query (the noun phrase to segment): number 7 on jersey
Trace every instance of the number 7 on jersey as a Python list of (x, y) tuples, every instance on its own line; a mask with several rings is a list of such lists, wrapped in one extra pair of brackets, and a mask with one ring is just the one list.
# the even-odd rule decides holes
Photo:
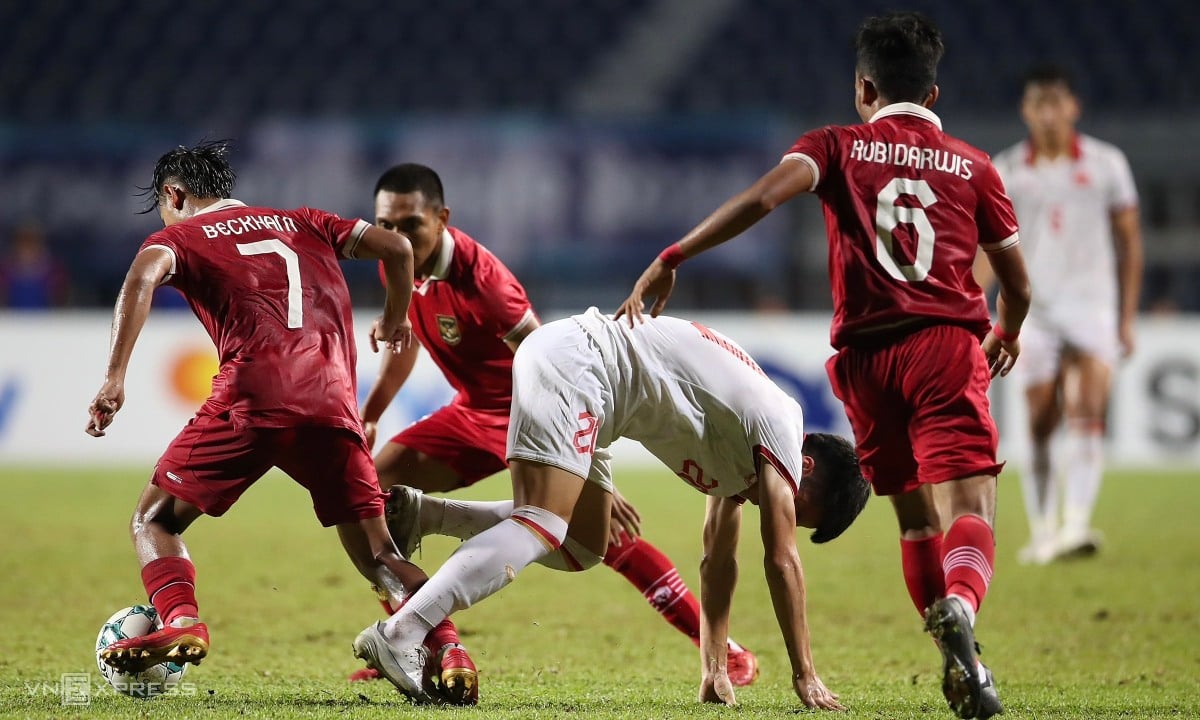
[(287, 327), (293, 329), (302, 327), (303, 321), (303, 294), (298, 255), (280, 239), (268, 239), (254, 242), (236, 245), (239, 253), (245, 256), (272, 254), (280, 256), (284, 261), (288, 285), (287, 308)]

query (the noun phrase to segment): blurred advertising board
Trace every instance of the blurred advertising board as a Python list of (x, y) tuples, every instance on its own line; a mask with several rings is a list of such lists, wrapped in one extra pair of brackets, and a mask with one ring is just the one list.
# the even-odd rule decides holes
[[(83, 431), (88, 403), (101, 382), (109, 338), (109, 313), (0, 314), (0, 446), (0, 465), (31, 465), (145, 463), (147, 469), (207, 396), (217, 365), (211, 342), (189, 312), (154, 312), (136, 347), (127, 382), (126, 405), (105, 439), (90, 438)], [(1138, 353), (1120, 368), (1109, 420), (1110, 458), (1119, 465), (1143, 467), (1200, 466), (1200, 353), (1200, 319), (1145, 319), (1140, 323)], [(829, 389), (823, 366), (830, 353), (827, 315), (704, 314), (688, 315), (732, 337), (760, 362), (765, 371), (805, 408), (807, 431), (850, 432), (842, 408)], [(423, 352), (412, 376), (381, 422), (381, 440), (447, 402), (453, 393)], [(994, 410), (1001, 428), (1003, 459), (1021, 461), (1027, 444), (1019, 382), (1012, 376), (994, 385)], [(379, 356), (370, 352), (365, 335), (371, 315), (357, 315), (359, 395), (361, 403), (377, 374)], [(617, 458), (634, 464), (649, 461), (648, 455), (623, 443)]]

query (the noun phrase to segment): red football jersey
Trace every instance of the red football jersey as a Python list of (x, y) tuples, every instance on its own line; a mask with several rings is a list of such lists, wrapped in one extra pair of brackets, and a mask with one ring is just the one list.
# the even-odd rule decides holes
[(174, 256), (168, 283), (180, 290), (217, 347), (220, 365), (208, 403), (218, 411), (227, 409), (236, 424), (250, 427), (337, 426), (361, 432), (356, 399), (356, 359), (349, 293), (337, 260), (350, 256), (369, 224), (309, 208), (286, 210), (246, 206), (237, 200), (222, 200), (188, 219), (151, 235), (142, 246), (164, 248)]
[(910, 102), (888, 105), (865, 124), (817, 129), (802, 136), (783, 159), (808, 163), (815, 174), (814, 190), (823, 204), (829, 244), (829, 266), (835, 310), (831, 330), (831, 343), (836, 349), (907, 324), (949, 323), (966, 326), (982, 338), (989, 328), (989, 316), (982, 291), (970, 272), (979, 247), (993, 253), (1017, 243), (1017, 224), (1011, 202), (987, 154), (943, 132), (939, 118), (928, 109)]
[(537, 318), (523, 287), (509, 269), (493, 254), (459, 229), (448, 227), (444, 235), (440, 252), (429, 277), (417, 279), (409, 314), (416, 336), (458, 394), (454, 401), (479, 410), (508, 412), (511, 406), (513, 353), (505, 341)]

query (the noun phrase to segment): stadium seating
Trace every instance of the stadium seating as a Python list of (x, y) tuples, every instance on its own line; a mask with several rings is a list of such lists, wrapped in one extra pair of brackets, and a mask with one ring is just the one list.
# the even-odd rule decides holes
[[(569, 91), (640, 16), (651, 0), (450, 0), (440, 3), (297, 0), (257, 0), (171, 4), (145, 0), (48, 1), (0, 4), (0, 119), (11, 121), (150, 119), (169, 122), (258, 117), (264, 114), (385, 114), (399, 111), (566, 110)], [(1200, 49), (1190, 1), (1041, 0), (913, 0), (905, 5), (926, 11), (944, 26), (950, 56), (942, 71), (945, 109), (985, 113), (1010, 107), (1017, 78), (1037, 58), (1060, 58), (1088, 74), (1080, 79), (1084, 94), (1094, 106), (1177, 109), (1200, 101), (1190, 70), (1200, 66)], [(844, 116), (847, 112), (852, 33), (864, 14), (893, 7), (884, 0), (746, 0), (736, 3), (669, 90), (668, 109), (683, 112), (783, 109), (807, 116)]]

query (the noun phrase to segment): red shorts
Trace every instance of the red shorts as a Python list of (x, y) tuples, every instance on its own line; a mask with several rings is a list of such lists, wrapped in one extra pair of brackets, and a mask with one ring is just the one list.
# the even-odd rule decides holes
[(171, 495), (195, 506), (208, 515), (223, 515), (251, 485), (273, 467), (278, 467), (310, 492), (317, 518), (325, 527), (382, 516), (384, 511), (384, 496), (380, 489), (371, 455), (360, 435), (342, 428), (319, 426), (287, 428), (235, 428), (226, 411), (215, 415), (202, 412), (195, 416), (172, 442), (156, 465), (152, 482)]
[(466, 487), (507, 468), (506, 452), (509, 417), (507, 409), (501, 412), (476, 410), (458, 403), (451, 403), (407, 427), (389, 441), (415, 450), (448, 465), (460, 476), (462, 487)]
[(891, 344), (876, 348), (846, 347), (828, 361), (827, 368), (834, 394), (843, 402), (856, 438), (857, 453), (864, 473), (878, 495), (894, 495), (915, 489), (922, 484), (932, 484), (979, 475), (997, 475), (1004, 465), (996, 460), (998, 433), (990, 412), (987, 394), (991, 374), (977, 338), (967, 328), (939, 325), (919, 330)]

